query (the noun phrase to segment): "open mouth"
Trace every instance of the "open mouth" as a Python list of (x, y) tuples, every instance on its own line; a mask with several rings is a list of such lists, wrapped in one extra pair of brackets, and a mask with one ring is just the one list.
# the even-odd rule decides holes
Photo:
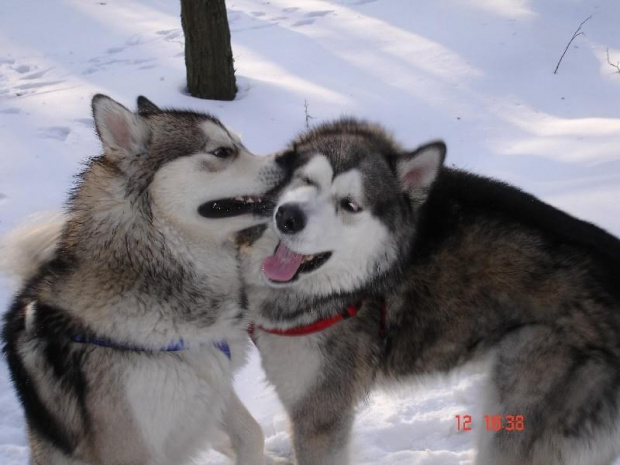
[(326, 252), (310, 255), (305, 255), (294, 252), (286, 247), (281, 241), (276, 248), (274, 254), (266, 258), (262, 264), (262, 269), (263, 273), (271, 282), (280, 283), (287, 283), (295, 281), (301, 273), (308, 273), (316, 270), (325, 264), (332, 254), (332, 252)]
[(266, 223), (263, 223), (243, 230), (238, 232), (235, 236), (235, 243), (239, 248), (247, 247), (251, 247), (262, 235), (267, 228), (268, 227)]
[(233, 198), (225, 198), (207, 202), (199, 206), (198, 213), (205, 218), (219, 219), (233, 217), (248, 214), (263, 214), (266, 207), (262, 197), (254, 195), (240, 196)]

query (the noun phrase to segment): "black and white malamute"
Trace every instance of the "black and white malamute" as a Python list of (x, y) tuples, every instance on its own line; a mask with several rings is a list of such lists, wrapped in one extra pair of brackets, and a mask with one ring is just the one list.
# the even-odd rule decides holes
[[(89, 161), (69, 202), (66, 217), (37, 231), (19, 231), (23, 267), (16, 263), (15, 270), (30, 275), (6, 316), (3, 337), (12, 380), (25, 411), (34, 465), (180, 465), (188, 463), (210, 440), (218, 442), (221, 430), (227, 434), (239, 465), (264, 464), (262, 431), (232, 390), (232, 372), (243, 363), (248, 341), (243, 311), (246, 306), (232, 237), (239, 231), (260, 222), (261, 196), (281, 181), (282, 169), (270, 158), (255, 157), (215, 117), (193, 112), (160, 109), (144, 98), (139, 98), (137, 114), (109, 98), (98, 94), (91, 102), (97, 131), (103, 146), (103, 155)], [(38, 263), (46, 253), (52, 256), (42, 264)]]
[(507, 184), (443, 166), (446, 145), (438, 141), (410, 151), (401, 147), (380, 127), (349, 119), (321, 126), (297, 138), (278, 160), (289, 170), (290, 180), (279, 196), (271, 227), (253, 245), (244, 259), (249, 299), (256, 322), (255, 333), (265, 370), (292, 419), (294, 449), (298, 465), (342, 465), (349, 463), (348, 446), (356, 405), (376, 383), (403, 382), (422, 375), (445, 372), (485, 353), (492, 360), (488, 390), (484, 393), (485, 413), (499, 419), (500, 427), (481, 434), (477, 465), (609, 465), (620, 451), (620, 242), (605, 231), (572, 217)]

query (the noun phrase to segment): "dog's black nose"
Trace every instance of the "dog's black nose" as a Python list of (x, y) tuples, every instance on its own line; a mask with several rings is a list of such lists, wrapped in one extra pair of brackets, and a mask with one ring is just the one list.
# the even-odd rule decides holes
[(278, 229), (285, 234), (294, 234), (304, 229), (307, 221), (304, 213), (298, 205), (293, 203), (288, 203), (279, 207), (276, 213), (275, 218)]

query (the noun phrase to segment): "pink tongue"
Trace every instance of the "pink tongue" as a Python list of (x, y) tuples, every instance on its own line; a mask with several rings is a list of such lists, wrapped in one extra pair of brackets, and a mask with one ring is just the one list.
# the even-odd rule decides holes
[(293, 279), (299, 268), (304, 257), (303, 255), (295, 253), (289, 249), (281, 242), (278, 246), (274, 255), (268, 257), (263, 261), (262, 268), (263, 273), (272, 281), (281, 282), (287, 282)]

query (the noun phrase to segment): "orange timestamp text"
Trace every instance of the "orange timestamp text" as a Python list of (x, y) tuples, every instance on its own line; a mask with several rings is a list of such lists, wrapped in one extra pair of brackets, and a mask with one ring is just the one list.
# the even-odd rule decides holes
[[(525, 430), (525, 419), (523, 415), (484, 415), (485, 425), (486, 431), (491, 431), (496, 432), (500, 431), (517, 432), (521, 432)], [(472, 415), (455, 415), (458, 432), (459, 431), (472, 431)]]

